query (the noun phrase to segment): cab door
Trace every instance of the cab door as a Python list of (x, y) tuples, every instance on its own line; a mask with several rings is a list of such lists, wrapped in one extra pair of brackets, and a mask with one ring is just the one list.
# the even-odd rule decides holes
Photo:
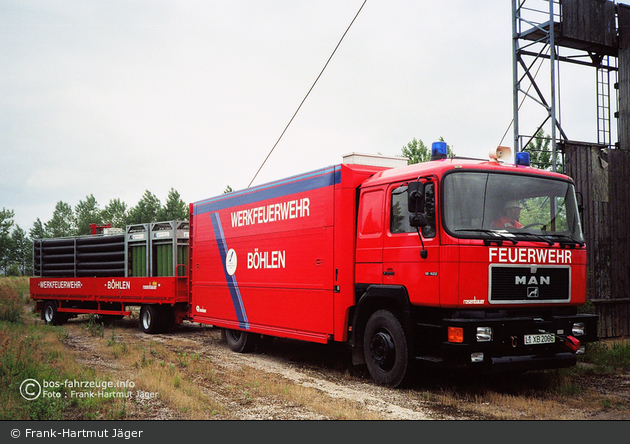
[[(431, 181), (425, 181), (425, 214), (428, 220), (428, 225), (420, 229), (420, 237), (417, 228), (411, 226), (409, 219), (407, 182), (391, 184), (387, 189), (385, 201), (385, 221), (383, 247), (383, 263), (382, 270), (384, 285), (402, 285), (407, 289), (411, 304), (420, 302), (424, 305), (439, 306), (439, 241), (437, 226), (438, 221), (436, 209), (437, 196), (435, 183)], [(426, 250), (426, 258), (422, 252), (422, 249)]]
[(386, 194), (386, 187), (374, 187), (376, 188), (361, 189), (360, 193), (357, 223), (356, 256), (356, 282), (360, 284), (382, 284), (383, 243), (385, 218), (384, 217)]

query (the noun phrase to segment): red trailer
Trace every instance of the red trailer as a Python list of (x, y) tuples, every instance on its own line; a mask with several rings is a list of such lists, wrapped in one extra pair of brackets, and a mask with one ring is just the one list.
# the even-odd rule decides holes
[(79, 314), (94, 314), (115, 319), (133, 314), (128, 307), (140, 306), (140, 327), (147, 333), (163, 332), (171, 323), (180, 323), (187, 317), (188, 303), (188, 281), (186, 277), (137, 277), (123, 278), (119, 277), (109, 278), (92, 277), (74, 278), (44, 278), (30, 279), (30, 295), (36, 302), (36, 311), (41, 312), (43, 321), (53, 325), (58, 325)]

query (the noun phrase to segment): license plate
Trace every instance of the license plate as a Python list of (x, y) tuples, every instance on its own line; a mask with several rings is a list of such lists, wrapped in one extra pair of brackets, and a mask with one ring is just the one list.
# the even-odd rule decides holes
[(533, 334), (529, 335), (524, 335), (524, 345), (550, 344), (555, 342), (555, 336), (552, 334)]

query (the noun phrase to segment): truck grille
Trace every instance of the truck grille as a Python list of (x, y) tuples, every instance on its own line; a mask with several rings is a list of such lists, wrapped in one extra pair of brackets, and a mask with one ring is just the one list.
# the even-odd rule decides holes
[(504, 265), (491, 264), (489, 268), (489, 281), (490, 285), (488, 303), (558, 303), (570, 301), (570, 266)]

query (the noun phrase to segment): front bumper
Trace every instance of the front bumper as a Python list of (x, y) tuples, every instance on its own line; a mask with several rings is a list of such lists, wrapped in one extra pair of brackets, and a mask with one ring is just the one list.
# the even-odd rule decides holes
[[(441, 361), (446, 365), (474, 367), (486, 372), (520, 371), (569, 367), (576, 364), (575, 350), (566, 345), (567, 336), (571, 336), (574, 323), (584, 323), (586, 334), (577, 337), (581, 344), (597, 341), (597, 315), (567, 315), (565, 316), (550, 316), (546, 319), (530, 317), (457, 319), (447, 318), (442, 320), (442, 330)], [(529, 345), (525, 343), (525, 335), (550, 334), (556, 338), (553, 343)], [(493, 336), (491, 341), (481, 342), (477, 340), (477, 327), (492, 327)], [(461, 342), (448, 342), (448, 327), (462, 328), (463, 332)]]

